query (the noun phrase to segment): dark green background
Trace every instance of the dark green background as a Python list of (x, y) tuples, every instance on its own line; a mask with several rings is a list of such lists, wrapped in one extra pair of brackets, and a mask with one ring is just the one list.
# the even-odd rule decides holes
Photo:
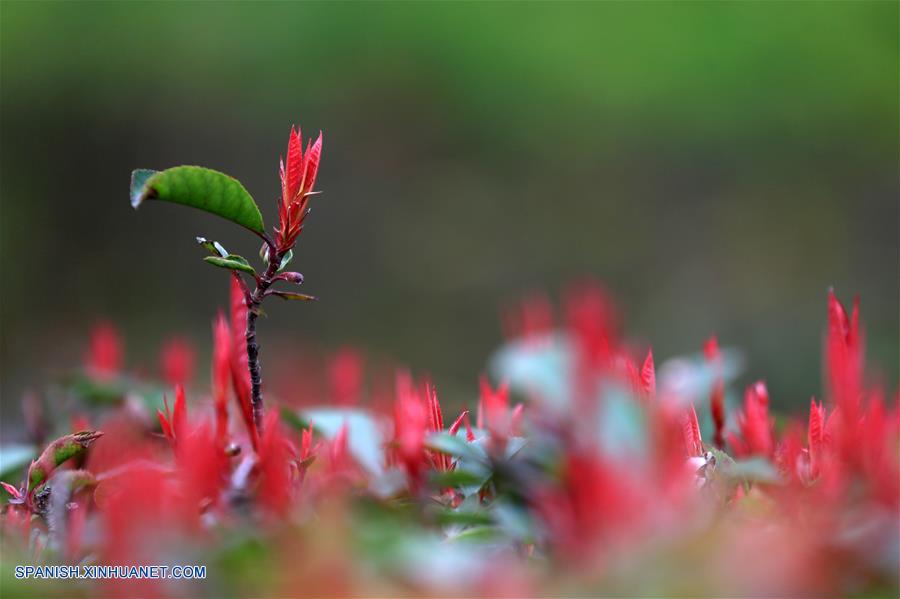
[(470, 396), (487, 355), (501, 340), (497, 306), (531, 288), (555, 291), (575, 276), (591, 275), (605, 282), (624, 308), (627, 329), (638, 339), (651, 341), (659, 358), (696, 350), (710, 332), (747, 352), (750, 377), (766, 377), (775, 402), (799, 407), (819, 392), (826, 291), (833, 284), (843, 299), (861, 294), (871, 362), (883, 381), (896, 385), (898, 365), (898, 8), (896, 2), (295, 4), (289, 3), (3, 3), (0, 7), (0, 66), (2, 334), (0, 377), (4, 414), (12, 412), (22, 392), (62, 366), (78, 363), (91, 321), (106, 316), (120, 324), (129, 340), (128, 361), (152, 371), (159, 342), (180, 331), (202, 347), (199, 383), (205, 382), (210, 320), (226, 300), (226, 276), (203, 263), (193, 235), (220, 239), (231, 250), (255, 256), (253, 236), (213, 217), (174, 206), (152, 205), (135, 214), (127, 202), (130, 170), (198, 163), (233, 174), (254, 194), (271, 226), (278, 187), (277, 162), (292, 122), (326, 134), (320, 189), (294, 262), (307, 277), (306, 291), (322, 296), (317, 305), (273, 305), (261, 326), (262, 350), (298, 340), (329, 350), (347, 342), (432, 373), (445, 395)]

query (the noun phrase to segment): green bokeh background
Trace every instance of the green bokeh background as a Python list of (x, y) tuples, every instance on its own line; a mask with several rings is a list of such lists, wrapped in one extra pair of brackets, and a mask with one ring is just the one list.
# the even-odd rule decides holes
[(832, 284), (845, 301), (860, 294), (871, 362), (879, 378), (893, 388), (898, 374), (898, 8), (897, 2), (593, 3), (26, 3), (0, 3), (0, 291), (0, 391), (5, 416), (16, 413), (20, 395), (62, 367), (78, 362), (92, 321), (105, 316), (120, 324), (129, 342), (128, 362), (153, 370), (160, 341), (178, 331), (201, 346), (200, 382), (205, 381), (210, 321), (226, 301), (227, 277), (202, 263), (194, 235), (220, 239), (230, 250), (255, 256), (253, 236), (209, 215), (163, 204), (132, 211), (127, 195), (130, 170), (198, 163), (233, 174), (254, 194), (271, 226), (278, 187), (277, 162), (292, 122), (326, 134), (318, 197), (294, 262), (306, 276), (305, 290), (323, 298), (317, 305), (272, 305), (259, 329), (264, 349), (297, 340), (327, 349), (350, 343), (432, 374), (443, 394), (472, 394), (486, 358), (500, 340), (499, 305), (531, 289), (559, 290), (570, 280), (587, 274), (605, 282), (624, 310), (625, 327), (635, 339), (652, 342), (658, 359), (696, 350), (715, 331), (724, 345), (742, 347), (748, 359), (747, 379), (765, 377), (776, 404), (797, 409), (819, 392), (826, 291)]

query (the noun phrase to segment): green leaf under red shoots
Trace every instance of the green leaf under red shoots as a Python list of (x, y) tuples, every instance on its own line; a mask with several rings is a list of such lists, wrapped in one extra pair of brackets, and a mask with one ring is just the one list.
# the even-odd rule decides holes
[(218, 267), (247, 273), (256, 276), (256, 272), (246, 259), (241, 256), (233, 254), (229, 254), (225, 257), (213, 256), (204, 257), (204, 261)]
[(133, 171), (131, 182), (131, 204), (136, 209), (146, 200), (161, 200), (186, 205), (215, 214), (242, 226), (260, 235), (264, 234), (265, 226), (260, 212), (253, 198), (239, 181), (218, 171), (195, 166), (180, 166), (161, 171), (142, 169)]
[(319, 299), (317, 297), (310, 295), (292, 292), (278, 291), (270, 291), (269, 294), (279, 297), (285, 300), (313, 301), (317, 301)]

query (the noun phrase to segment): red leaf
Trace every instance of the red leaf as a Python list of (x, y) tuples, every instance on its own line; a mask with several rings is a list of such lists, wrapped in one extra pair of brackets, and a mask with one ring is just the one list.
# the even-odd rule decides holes
[(320, 160), (323, 142), (323, 138), (321, 130), (316, 140), (312, 145), (308, 145), (305, 157), (305, 169), (302, 181), (302, 193), (307, 194), (313, 191), (317, 176)]
[[(174, 441), (174, 437), (166, 415), (165, 415), (157, 408), (157, 414), (160, 425), (163, 433), (165, 437), (171, 441)], [(168, 407), (166, 407), (167, 413), (168, 411)]]
[(836, 404), (842, 407), (848, 421), (853, 421), (857, 418), (858, 406), (863, 393), (862, 382), (863, 360), (859, 320), (859, 305), (858, 298), (854, 300), (853, 313), (849, 318), (843, 305), (835, 297), (833, 290), (829, 290), (828, 303), (828, 332), (826, 344), (826, 354), (829, 388)]
[(652, 349), (649, 349), (641, 370), (640, 377), (644, 392), (651, 397), (655, 396), (656, 392), (656, 382), (654, 362), (652, 351)]
[(258, 445), (258, 435), (252, 413), (251, 384), (249, 372), (249, 359), (247, 353), (246, 336), (248, 309), (246, 305), (243, 289), (238, 275), (234, 274), (232, 278), (231, 291), (231, 326), (232, 340), (230, 361), (232, 382), (242, 415), (254, 448)]
[(284, 169), (283, 182), (283, 204), (288, 205), (294, 201), (299, 191), (304, 171), (303, 169), (302, 142), (301, 132), (298, 126), (296, 130), (292, 127), (289, 139), (286, 162)]
[(682, 427), (685, 446), (689, 457), (697, 457), (703, 455), (702, 441), (697, 416), (693, 404), (691, 404), (689, 412), (685, 414)]
[(810, 469), (813, 477), (818, 475), (822, 457), (822, 452), (824, 444), (825, 424), (825, 414), (824, 407), (820, 404), (817, 405), (813, 397), (810, 404), (810, 409), (808, 431), (808, 441), (810, 460)]
[(22, 495), (19, 490), (15, 487), (5, 482), (1, 481), (0, 480), (0, 484), (14, 499), (18, 500), (22, 499)]
[(212, 387), (216, 417), (216, 436), (221, 446), (226, 440), (228, 425), (227, 403), (228, 385), (230, 373), (231, 335), (229, 324), (223, 313), (220, 311), (213, 326), (213, 358)]
[(173, 413), (172, 427), (176, 439), (185, 433), (187, 420), (186, 403), (184, 388), (179, 384), (176, 388), (176, 396)]

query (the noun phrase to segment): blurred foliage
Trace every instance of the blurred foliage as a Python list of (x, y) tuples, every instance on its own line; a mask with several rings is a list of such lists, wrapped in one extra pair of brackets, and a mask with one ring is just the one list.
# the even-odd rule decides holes
[(241, 179), (272, 223), (278, 159), (291, 122), (326, 132), (320, 189), (294, 262), (320, 303), (301, 307), (276, 305), (259, 328), (264, 362), (277, 337), (331, 347), (348, 341), (431, 373), (448, 398), (461, 390), (473, 395), (476, 373), (500, 339), (496, 307), (529, 288), (552, 290), (585, 273), (606, 281), (626, 312), (629, 329), (652, 343), (659, 359), (695, 350), (710, 332), (746, 352), (749, 378), (767, 377), (775, 404), (802, 405), (821, 388), (818, 357), (826, 287), (862, 296), (871, 362), (890, 383), (897, 380), (898, 5), (889, 2), (468, 4), (350, 3), (4, 3), (0, 7), (0, 266), (4, 278), (0, 306), (0, 385), (4, 414), (13, 413), (23, 390), (78, 359), (91, 322), (104, 315), (121, 324), (130, 342), (128, 362), (153, 372), (160, 339), (180, 331), (208, 353), (209, 323), (226, 301), (227, 276), (201, 266), (194, 236), (213, 237), (243, 255), (256, 255), (256, 240), (209, 216), (162, 205), (137, 217), (127, 203), (130, 170), (203, 163)]

